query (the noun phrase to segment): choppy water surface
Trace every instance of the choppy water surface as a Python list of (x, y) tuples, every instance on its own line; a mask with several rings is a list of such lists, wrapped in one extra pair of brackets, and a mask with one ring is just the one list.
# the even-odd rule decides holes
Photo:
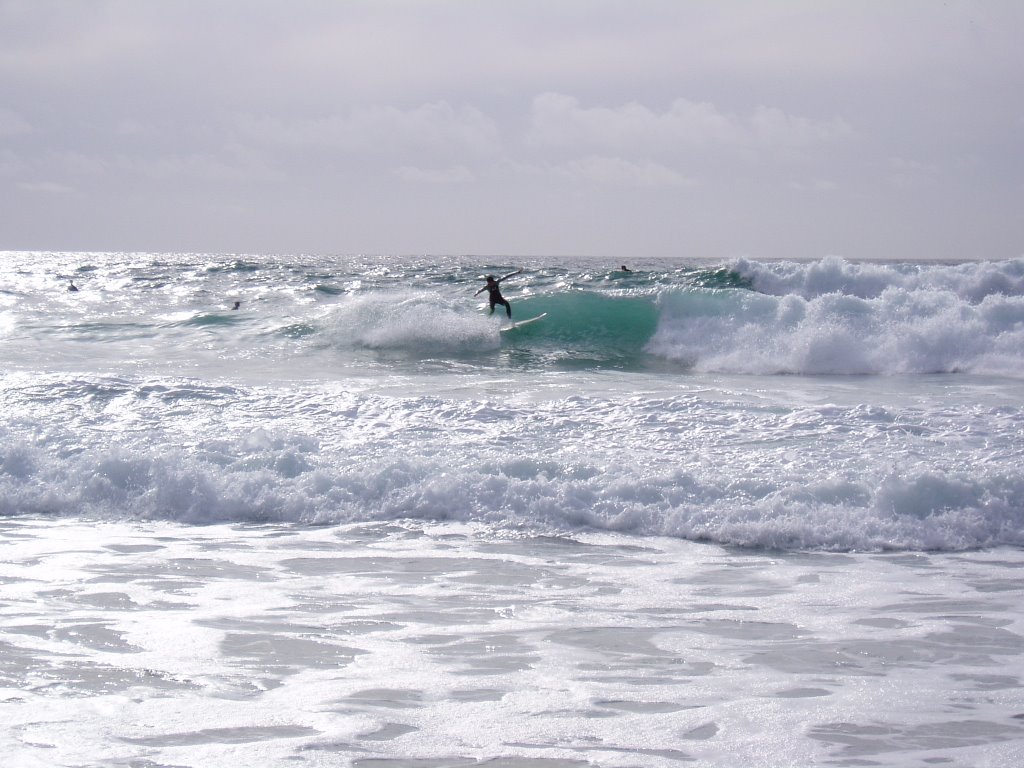
[[(842, 261), (631, 264), (632, 273), (585, 261), (0, 252), (0, 714), (0, 751), (20, 765), (206, 765), (499, 766), (828, 765), (1015, 765), (1023, 760), (1024, 601), (1024, 260), (954, 264), (861, 264)], [(519, 269), (502, 287), (517, 320), (547, 313), (536, 323), (507, 332), (475, 294), (485, 276)]]
[[(387, 259), (21, 253), (4, 255), (0, 349), (3, 356), (0, 513), (212, 521), (353, 522), (384, 519), (459, 520), (545, 534), (600, 529), (775, 548), (949, 550), (1023, 543), (1024, 480), (1020, 472), (1024, 423), (1024, 260), (953, 265), (816, 263), (654, 264), (625, 272), (597, 269), (593, 263), (481, 264), (462, 259)], [(525, 270), (503, 284), (518, 320), (546, 313), (544, 320), (504, 333), (474, 295), (484, 273), (505, 274), (515, 265)]]
[(710, 765), (1016, 765), (1024, 747), (1024, 698), (1021, 694), (1021, 553), (846, 555), (737, 551), (672, 539), (608, 534), (514, 539), (458, 524), (301, 527), (47, 522), (20, 520), (0, 524), (2, 623), (0, 681), (0, 751), (24, 765), (280, 765), (445, 768), (479, 765), (532, 768)]

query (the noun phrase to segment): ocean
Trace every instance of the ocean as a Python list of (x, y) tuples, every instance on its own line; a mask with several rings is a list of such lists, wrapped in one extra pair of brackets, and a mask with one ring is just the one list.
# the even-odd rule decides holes
[[(356, 768), (727, 766), (1018, 766), (1024, 758), (1024, 259), (956, 263), (649, 259), (620, 265), (583, 258), (0, 252), (0, 752), (5, 766), (352, 766)], [(502, 307), (488, 316), (482, 277), (517, 271), (501, 284), (516, 321), (545, 317), (508, 330)]]

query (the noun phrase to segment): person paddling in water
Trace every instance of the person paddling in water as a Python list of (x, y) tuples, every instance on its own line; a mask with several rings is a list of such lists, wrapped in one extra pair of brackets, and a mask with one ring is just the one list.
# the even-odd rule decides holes
[(521, 273), (523, 269), (517, 271), (496, 279), (491, 275), (486, 276), (486, 285), (477, 291), (474, 296), (478, 295), (485, 290), (488, 291), (489, 296), (490, 310), (489, 314), (493, 314), (496, 305), (501, 304), (505, 307), (508, 318), (511, 319), (512, 313), (510, 304), (502, 295), (500, 291), (500, 283), (508, 278)]

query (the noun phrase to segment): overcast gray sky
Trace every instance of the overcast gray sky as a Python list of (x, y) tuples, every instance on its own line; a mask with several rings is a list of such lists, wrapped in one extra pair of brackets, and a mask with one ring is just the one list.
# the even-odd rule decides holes
[(0, 0), (0, 248), (278, 253), (588, 255), (637, 262), (646, 257), (761, 258), (1006, 258), (1024, 255), (1024, 5), (1020, 0), (124, 0)]

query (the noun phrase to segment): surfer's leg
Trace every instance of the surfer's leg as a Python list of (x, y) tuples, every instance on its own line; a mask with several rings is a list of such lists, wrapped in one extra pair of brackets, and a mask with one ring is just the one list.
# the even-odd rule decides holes
[(510, 320), (512, 318), (512, 314), (511, 307), (510, 303), (506, 300), (502, 303), (504, 303), (506, 310), (507, 316)]
[(493, 315), (494, 310), (495, 308), (496, 302), (492, 299), (490, 302), (490, 306), (489, 315)]

